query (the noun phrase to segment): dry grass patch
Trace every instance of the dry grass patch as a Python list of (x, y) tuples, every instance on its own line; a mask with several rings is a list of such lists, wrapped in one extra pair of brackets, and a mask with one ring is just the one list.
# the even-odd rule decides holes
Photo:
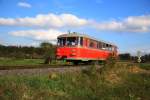
[(146, 74), (150, 74), (150, 71), (148, 70), (143, 69), (138, 66), (134, 64), (117, 64), (113, 67), (109, 67), (106, 71), (105, 69), (104, 76), (105, 80), (110, 83), (113, 84), (119, 84), (123, 83), (124, 79), (123, 77), (127, 76), (129, 73), (136, 74), (143, 74), (141, 73)]
[(146, 71), (146, 70), (139, 68), (141, 67), (135, 66), (130, 67), (128, 70), (130, 73), (145, 73)]

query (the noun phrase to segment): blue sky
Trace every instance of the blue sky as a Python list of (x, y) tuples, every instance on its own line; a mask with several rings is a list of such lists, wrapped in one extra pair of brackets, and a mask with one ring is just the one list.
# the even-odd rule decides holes
[(134, 53), (138, 50), (145, 52), (150, 52), (150, 6), (150, 0), (0, 0), (0, 44), (13, 45), (37, 45), (43, 41), (47, 41), (54, 42), (58, 34), (59, 35), (65, 33), (69, 30), (87, 34), (96, 38), (104, 40), (115, 43), (118, 47), (121, 53), (127, 52)]

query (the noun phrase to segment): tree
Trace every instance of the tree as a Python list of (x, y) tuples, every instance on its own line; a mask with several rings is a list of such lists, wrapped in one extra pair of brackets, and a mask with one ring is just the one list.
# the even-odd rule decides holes
[(131, 60), (131, 55), (128, 53), (124, 53), (126, 54), (119, 54), (119, 59), (122, 60)]
[(20, 46), (8, 46), (0, 45), (0, 57), (4, 57), (15, 58), (41, 58), (50, 57), (55, 58), (55, 52), (56, 46), (52, 44), (47, 42), (44, 42), (40, 44), (40, 47), (32, 47), (22, 46), (24, 47)]
[(55, 58), (55, 54), (56, 46), (53, 45), (53, 44), (46, 42), (44, 42), (40, 44), (40, 48), (42, 48), (44, 57), (47, 58), (47, 57), (51, 57), (52, 59)]
[(44, 42), (40, 44), (40, 47), (46, 49), (52, 48), (53, 46), (53, 44), (46, 42)]

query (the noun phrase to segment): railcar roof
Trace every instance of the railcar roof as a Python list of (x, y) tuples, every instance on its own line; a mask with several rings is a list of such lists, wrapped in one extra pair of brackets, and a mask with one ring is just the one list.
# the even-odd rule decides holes
[(73, 32), (74, 33), (63, 34), (58, 36), (57, 38), (66, 37), (84, 37), (98, 41), (100, 41), (104, 43), (112, 45), (118, 47), (114, 44), (103, 40), (97, 39), (86, 34), (84, 34)]

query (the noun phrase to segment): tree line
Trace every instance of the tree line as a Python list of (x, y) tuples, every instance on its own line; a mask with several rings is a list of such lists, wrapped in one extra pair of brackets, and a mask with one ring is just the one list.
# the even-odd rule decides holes
[[(119, 59), (121, 60), (132, 61), (136, 62), (138, 58), (137, 56), (133, 56), (129, 53), (125, 53), (123, 54), (119, 54)], [(141, 57), (141, 61), (144, 62), (150, 62), (150, 54), (146, 54), (142, 56)]]
[(16, 58), (26, 58), (30, 59), (34, 58), (33, 59), (43, 58), (50, 57), (48, 56), (55, 58), (55, 55), (56, 45), (50, 44), (52, 43), (44, 42), (42, 43), (41, 43), (39, 47), (35, 47), (31, 46), (30, 47), (26, 46), (8, 46), (0, 45), (0, 57)]

